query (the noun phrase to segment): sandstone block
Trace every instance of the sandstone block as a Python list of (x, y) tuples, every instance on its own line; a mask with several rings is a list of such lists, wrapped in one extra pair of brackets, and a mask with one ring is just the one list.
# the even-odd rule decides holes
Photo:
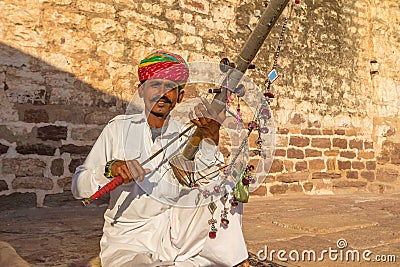
[(284, 162), (285, 169), (287, 172), (291, 172), (293, 171), (294, 163), (292, 161), (286, 160)]
[(366, 169), (369, 170), (375, 170), (376, 168), (376, 161), (367, 161), (366, 164)]
[(351, 169), (351, 162), (349, 161), (337, 161), (338, 165), (338, 169), (341, 170), (347, 170)]
[(4, 174), (14, 174), (18, 177), (19, 176), (42, 176), (45, 168), (47, 164), (39, 159), (13, 158), (6, 158), (4, 159), (3, 160), (3, 167), (2, 169)]
[(165, 11), (165, 16), (167, 19), (175, 21), (175, 20), (179, 20), (182, 16), (180, 11), (178, 10), (172, 10), (168, 9), (166, 10)]
[(341, 157), (352, 159), (356, 157), (356, 153), (352, 151), (341, 151), (340, 154)]
[(313, 183), (311, 182), (307, 182), (303, 184), (303, 187), (306, 192), (310, 192), (313, 188)]
[(154, 37), (155, 42), (157, 45), (162, 46), (171, 45), (176, 43), (176, 35), (170, 32), (162, 30), (155, 30), (154, 34), (155, 38)]
[(75, 173), (76, 168), (81, 165), (82, 165), (85, 159), (83, 158), (72, 158), (70, 163), (68, 167), (68, 168), (71, 173)]
[(343, 149), (347, 149), (347, 140), (342, 138), (333, 138), (332, 144), (333, 142), (333, 147), (337, 147)]
[(286, 150), (284, 149), (276, 149), (275, 152), (275, 156), (284, 157), (286, 156)]
[[(102, 57), (106, 57), (110, 56), (115, 60), (119, 60), (123, 58), (125, 48), (123, 43), (112, 40), (113, 41), (102, 42), (98, 42), (96, 51), (98, 55)], [(55, 97), (56, 101), (57, 97)]]
[(291, 148), (290, 147), (287, 151), (287, 157), (290, 158), (300, 159), (304, 159), (304, 151), (302, 150)]
[(334, 133), (337, 135), (345, 135), (346, 131), (343, 129), (335, 129)]
[(63, 188), (64, 191), (70, 191), (71, 189), (72, 177), (68, 177), (64, 178), (57, 180), (57, 184), (62, 188)]
[(274, 159), (273, 161), (270, 169), (269, 172), (272, 173), (282, 172), (284, 168), (283, 165), (283, 161), (279, 159)]
[(36, 189), (51, 190), (53, 187), (53, 182), (50, 178), (42, 177), (28, 176), (24, 176), (26, 177), (17, 177), (12, 181), (12, 185), (14, 189)]
[(389, 185), (385, 184), (372, 183), (368, 188), (368, 189), (370, 192), (383, 194), (384, 193), (394, 193), (394, 187)]
[(61, 146), (60, 151), (61, 155), (63, 153), (67, 153), (74, 154), (83, 155), (87, 156), (90, 151), (92, 147), (93, 146), (78, 146), (71, 144), (67, 144), (69, 145), (65, 145)]
[(322, 132), (323, 135), (333, 135), (334, 133), (335, 132), (331, 129), (323, 129)]
[(64, 171), (64, 160), (61, 158), (57, 158), (59, 159), (54, 159), (51, 164), (50, 170), (51, 170), (52, 175), (56, 176), (60, 176), (63, 175)]
[(16, 133), (15, 130), (11, 129), (10, 129), (5, 125), (0, 125), (0, 139), (3, 139), (9, 142), (14, 142), (20, 139), (21, 138), (28, 138), (28, 134), (27, 131), (23, 130), (21, 131), (24, 133)]
[(347, 137), (348, 136), (356, 136), (357, 134), (357, 129), (353, 128), (349, 128), (351, 129), (346, 129), (345, 133)]
[[(176, 29), (180, 30), (186, 34), (189, 34), (193, 36), (196, 35), (196, 27), (195, 27), (191, 24), (184, 22), (186, 23), (179, 24), (175, 24), (175, 29)], [(197, 38), (196, 37), (197, 41), (202, 40), (201, 38)], [(196, 42), (194, 41), (189, 44), (193, 44), (192, 45)], [(202, 43), (202, 42), (203, 41), (199, 42)], [(213, 52), (215, 52), (214, 50)], [(175, 40), (176, 42), (176, 39)]]
[(325, 161), (322, 159), (312, 159), (314, 160), (309, 160), (309, 169), (312, 170), (321, 170), (325, 169), (326, 165), (325, 167)]
[(316, 172), (312, 174), (312, 179), (337, 179), (341, 178), (341, 174), (340, 173), (330, 172)]
[(369, 181), (370, 182), (374, 181), (375, 179), (375, 173), (372, 171), (362, 171), (361, 173), (361, 177)]
[(364, 151), (359, 151), (358, 153), (358, 157), (364, 159), (372, 159), (376, 156), (375, 155), (374, 151), (368, 151), (370, 152)]
[(45, 122), (49, 122), (49, 116), (46, 110), (44, 109), (27, 109), (29, 110), (25, 110), (24, 113), (22, 120), (29, 123), (36, 123)]
[(324, 156), (326, 156), (331, 157), (331, 156), (335, 157), (339, 155), (339, 150), (335, 149), (334, 150), (330, 150), (324, 151)]
[(75, 124), (80, 124), (84, 123), (84, 115), (85, 117), (84, 109), (82, 109), (82, 107), (71, 105), (70, 104), (69, 109), (65, 109), (65, 106), (61, 105), (53, 105), (49, 111), (49, 122), (53, 123), (57, 121), (60, 121), (71, 122)]
[(350, 140), (349, 143), (349, 147), (352, 149), (357, 149), (362, 150), (363, 148), (363, 142), (362, 140), (354, 139), (352, 140)]
[[(116, 11), (113, 5), (108, 4), (95, 1), (87, 1), (83, 2), (77, 2), (77, 4), (76, 4), (79, 9), (80, 10), (88, 12), (92, 12), (101, 14), (106, 13), (110, 13), (114, 14)], [(70, 2), (72, 1), (67, 1)]]
[(290, 139), (289, 145), (300, 147), (304, 147), (309, 145), (310, 141), (310, 139), (306, 137), (295, 136), (291, 136)]
[(262, 185), (260, 186), (254, 191), (249, 194), (253, 195), (262, 196), (266, 196), (267, 192), (267, 188), (264, 186)]
[(313, 138), (311, 142), (311, 146), (313, 147), (322, 148), (330, 148), (331, 146), (331, 140), (328, 138)]
[(373, 145), (374, 143), (373, 142), (365, 141), (364, 144), (364, 149), (373, 149), (374, 146)]
[(393, 169), (387, 168), (378, 168), (376, 174), (376, 180), (378, 181), (392, 183), (392, 182), (396, 182), (400, 174), (399, 175), (399, 171)]
[(37, 137), (42, 140), (44, 141), (49, 140), (58, 141), (64, 139), (62, 140), (66, 140), (67, 136), (67, 127), (61, 126), (57, 126), (51, 125), (49, 126), (39, 127), (37, 130)]
[(365, 169), (365, 163), (360, 161), (353, 161), (352, 164), (352, 168), (355, 169), (360, 170)]
[(87, 124), (93, 124), (104, 125), (108, 123), (111, 119), (120, 114), (117, 112), (111, 112), (107, 110), (95, 110), (91, 112), (86, 114), (84, 118), (84, 122)]
[(320, 129), (308, 128), (306, 129), (302, 129), (301, 132), (302, 135), (321, 135), (321, 131)]
[(306, 149), (305, 152), (305, 156), (308, 157), (320, 157), (322, 156), (322, 152), (318, 150), (312, 149)]
[(306, 170), (308, 168), (307, 161), (298, 161), (300, 162), (296, 162), (295, 166), (295, 170), (298, 171)]
[(278, 134), (288, 134), (289, 133), (289, 129), (287, 128), (278, 128), (277, 131)]
[[(273, 175), (266, 175), (264, 179), (263, 178), (263, 183), (271, 183), (275, 181), (275, 176)], [(260, 180), (262, 180), (261, 178)]]
[(358, 179), (358, 171), (347, 171), (346, 173), (346, 177), (350, 179)]
[(330, 171), (335, 170), (336, 162), (336, 160), (332, 159), (327, 159), (326, 166), (327, 164), (327, 170)]
[(327, 183), (322, 180), (315, 180), (314, 184), (314, 188), (317, 193), (324, 192), (324, 193), (328, 192), (332, 192), (332, 190), (333, 188), (331, 183)]
[(359, 188), (365, 187), (367, 184), (368, 183), (364, 181), (346, 180), (336, 180), (338, 181), (334, 181), (333, 186), (335, 188), (346, 188), (350, 187)]
[(292, 114), (292, 115), (290, 119), (290, 123), (292, 124), (299, 125), (305, 122), (306, 121), (303, 115), (299, 113), (296, 113)]
[(51, 156), (55, 154), (56, 148), (52, 146), (48, 145), (40, 144), (30, 144), (28, 145), (19, 145), (16, 147), (16, 151), (20, 154), (26, 155), (27, 154), (31, 154), (46, 155)]
[(9, 147), (5, 145), (1, 144), (0, 145), (0, 154), (4, 154), (7, 153)]
[(288, 188), (288, 192), (295, 193), (302, 193), (303, 191), (303, 187), (299, 184), (290, 184)]
[(276, 180), (280, 182), (288, 183), (297, 182), (304, 180), (307, 180), (309, 176), (309, 173), (307, 172), (295, 172), (293, 173), (287, 173), (279, 175), (277, 175)]
[(283, 135), (276, 135), (276, 147), (287, 147), (288, 145), (288, 137)]
[(276, 194), (285, 194), (288, 189), (289, 186), (286, 184), (281, 184), (279, 185), (275, 185), (271, 186), (269, 190), (271, 194), (275, 195)]
[(73, 128), (71, 132), (71, 137), (73, 140), (84, 141), (96, 141), (99, 136), (101, 132), (103, 127), (95, 128), (80, 127), (78, 128)]
[(197, 50), (201, 50), (203, 47), (203, 42), (202, 38), (201, 38), (197, 36), (191, 35), (193, 36), (181, 36), (181, 40), (182, 44), (186, 45), (190, 45), (191, 46)]
[(210, 4), (208, 1), (204, 0), (180, 0), (179, 3), (182, 8), (184, 8), (203, 14), (209, 14)]
[(377, 159), (377, 163), (382, 165), (386, 164), (390, 162), (390, 157), (388, 155), (384, 155), (383, 154), (379, 155), (376, 159)]
[(0, 181), (0, 192), (3, 191), (5, 191), (9, 189), (8, 186), (9, 185), (5, 182), (7, 181), (1, 180)]

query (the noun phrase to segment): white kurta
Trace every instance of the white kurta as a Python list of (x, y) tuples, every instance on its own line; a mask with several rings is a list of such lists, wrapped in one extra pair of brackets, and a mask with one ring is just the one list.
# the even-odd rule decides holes
[[(187, 137), (182, 137), (144, 167), (152, 171), (140, 184), (133, 182), (121, 185), (110, 193), (110, 204), (104, 215), (105, 221), (102, 238), (100, 242), (101, 250), (100, 255), (103, 267), (138, 266), (145, 266), (143, 262), (162, 262), (153, 266), (164, 266), (168, 265), (183, 266), (232, 266), (241, 262), (248, 256), (241, 228), (241, 219), (242, 207), (240, 206), (228, 214), (229, 226), (226, 230), (219, 226), (219, 217), (223, 208), (222, 202), (218, 200), (214, 217), (218, 222), (218, 230), (216, 239), (209, 239), (208, 234), (210, 227), (207, 221), (212, 217), (207, 206), (195, 205), (193, 192), (182, 196), (182, 189), (173, 175), (167, 160), (179, 151)], [(131, 160), (135, 159), (142, 162), (182, 131), (182, 126), (170, 118), (166, 131), (153, 142), (150, 129), (143, 113), (138, 115), (118, 116), (107, 124), (92, 149), (83, 165), (78, 167), (72, 179), (72, 193), (77, 198), (90, 197), (97, 189), (110, 181), (103, 176), (105, 163), (111, 159)], [(211, 145), (203, 141), (196, 156), (196, 168), (203, 169), (214, 167), (221, 159), (221, 155), (216, 146)]]

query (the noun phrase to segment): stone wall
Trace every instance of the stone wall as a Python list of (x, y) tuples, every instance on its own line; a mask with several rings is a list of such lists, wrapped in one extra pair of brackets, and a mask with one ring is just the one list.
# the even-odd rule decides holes
[[(124, 0), (2, 0), (0, 4), (3, 15), (0, 19), (0, 153), (0, 194), (36, 192), (38, 205), (42, 205), (45, 195), (69, 190), (72, 173), (84, 159), (104, 125), (113, 116), (123, 113), (138, 84), (136, 74), (138, 61), (147, 53), (160, 48), (179, 53), (190, 62), (203, 60), (217, 62), (224, 56), (234, 59), (256, 22), (258, 10), (262, 11), (267, 1), (157, 0), (138, 1)], [(284, 16), (289, 16), (287, 28), (277, 67), (280, 77), (271, 88), (277, 98), (271, 104), (275, 120), (277, 145), (272, 167), (263, 184), (254, 194), (271, 195), (290, 193), (327, 194), (358, 191), (385, 192), (398, 192), (400, 188), (400, 126), (399, 117), (400, 75), (398, 68), (400, 61), (400, 42), (398, 32), (400, 21), (400, 4), (395, 0), (373, 1), (306, 1), (293, 7), (291, 14), (288, 8), (277, 23), (255, 60), (257, 68), (248, 72), (248, 76), (262, 87), (271, 68)]]

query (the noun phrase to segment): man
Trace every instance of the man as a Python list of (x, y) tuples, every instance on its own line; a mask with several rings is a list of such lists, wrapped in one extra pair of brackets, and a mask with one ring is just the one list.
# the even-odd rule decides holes
[[(88, 197), (114, 177), (122, 176), (124, 183), (111, 192), (109, 206), (104, 215), (105, 220), (102, 238), (100, 242), (102, 266), (235, 266), (248, 257), (240, 225), (241, 210), (227, 214), (229, 221), (229, 227), (220, 229), (214, 239), (209, 237), (209, 218), (220, 213), (225, 207), (217, 200), (216, 210), (211, 214), (206, 205), (199, 205), (209, 201), (204, 196), (200, 203), (193, 200), (193, 191), (185, 189), (178, 183), (168, 162), (185, 144), (187, 137), (177, 135), (183, 131), (183, 126), (170, 117), (170, 113), (182, 99), (184, 94), (183, 88), (189, 76), (188, 66), (181, 56), (164, 51), (156, 51), (141, 61), (138, 71), (139, 79), (141, 83), (138, 92), (144, 103), (144, 110), (141, 114), (118, 116), (110, 121), (99, 137), (83, 165), (78, 167), (73, 177), (72, 192), (76, 198)], [(223, 113), (217, 114), (206, 100), (194, 107), (194, 115), (190, 114), (191, 122), (197, 126), (203, 136), (195, 162), (196, 170), (210, 181), (218, 178), (218, 165), (222, 160), (218, 149), (220, 122), (225, 118)], [(142, 167), (142, 162), (162, 148), (163, 152)], [(177, 141), (165, 147), (175, 137)]]

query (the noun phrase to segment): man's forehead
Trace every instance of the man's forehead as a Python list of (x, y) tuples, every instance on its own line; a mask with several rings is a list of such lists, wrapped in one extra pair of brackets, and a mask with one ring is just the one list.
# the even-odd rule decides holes
[(171, 85), (178, 86), (180, 85), (176, 82), (171, 80), (165, 79), (150, 79), (145, 82), (147, 83), (161, 83), (167, 85)]

